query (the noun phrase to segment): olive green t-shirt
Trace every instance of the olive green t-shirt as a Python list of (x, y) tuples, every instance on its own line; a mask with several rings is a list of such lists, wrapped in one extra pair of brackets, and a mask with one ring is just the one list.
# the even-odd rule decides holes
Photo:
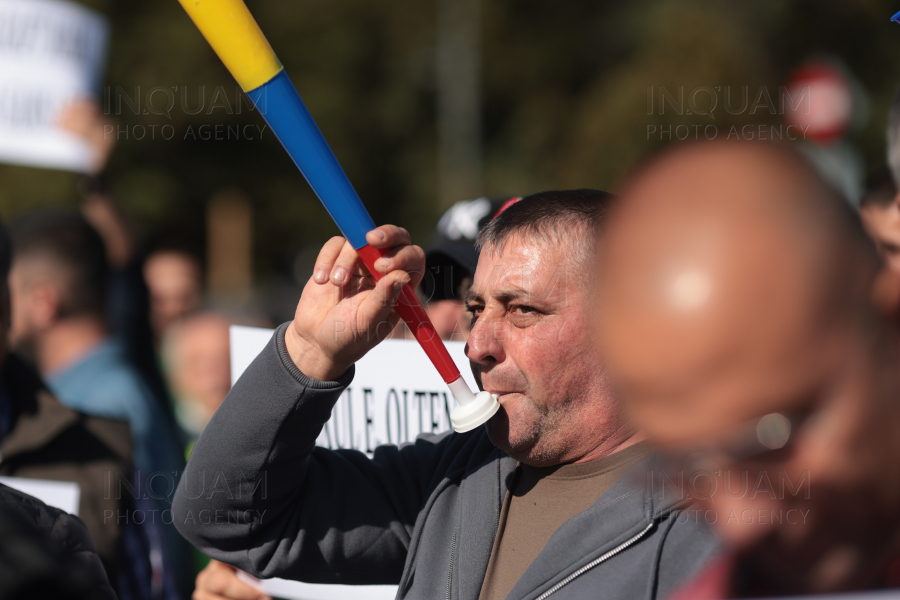
[(499, 525), (480, 595), (478, 600), (505, 600), (515, 585), (558, 528), (572, 517), (586, 510), (629, 469), (649, 456), (650, 452), (645, 443), (639, 443), (603, 458), (585, 463), (538, 468), (522, 464), (517, 465), (512, 484), (505, 498), (501, 512)]

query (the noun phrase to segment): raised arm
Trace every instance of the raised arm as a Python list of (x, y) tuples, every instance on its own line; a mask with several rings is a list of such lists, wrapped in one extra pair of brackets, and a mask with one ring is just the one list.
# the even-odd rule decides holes
[(313, 276), (304, 289), (294, 321), (279, 327), (269, 344), (241, 377), (198, 440), (172, 506), (178, 529), (206, 554), (260, 576), (278, 576), (314, 582), (368, 583), (397, 583), (401, 574), (412, 528), (435, 478), (444, 440), (422, 440), (406, 448), (380, 447), (373, 461), (358, 452), (314, 449), (315, 441), (339, 396), (353, 378), (353, 364), (387, 335), (399, 319), (393, 309), (403, 281), (419, 282), (424, 266), (424, 253), (410, 244), (407, 232), (387, 225), (368, 233), (369, 244), (393, 249), (376, 266), (386, 274), (376, 286), (365, 275), (352, 249), (340, 238), (331, 239), (322, 249)]

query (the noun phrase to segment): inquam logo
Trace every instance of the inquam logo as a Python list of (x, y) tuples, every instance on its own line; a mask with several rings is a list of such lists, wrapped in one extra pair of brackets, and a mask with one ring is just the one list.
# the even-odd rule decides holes
[(757, 124), (733, 125), (722, 128), (715, 122), (724, 115), (764, 115), (773, 116), (799, 112), (809, 115), (812, 96), (808, 85), (791, 90), (781, 85), (774, 94), (765, 86), (760, 86), (751, 94), (750, 86), (703, 86), (687, 89), (682, 85), (670, 90), (665, 86), (647, 86), (647, 115), (660, 116), (672, 115), (685, 116), (695, 116), (708, 119), (708, 123), (677, 124), (679, 125), (648, 123), (646, 130), (647, 139), (658, 139), (662, 141), (713, 140), (722, 135), (727, 139), (752, 140), (791, 140), (806, 139), (807, 125), (761, 123)]
[(107, 86), (103, 93), (103, 113), (108, 116), (135, 115), (145, 117), (162, 117), (163, 123), (104, 125), (104, 138), (114, 136), (116, 140), (154, 141), (159, 140), (168, 141), (177, 137), (182, 140), (223, 141), (261, 140), (268, 127), (265, 123), (242, 124), (229, 121), (216, 124), (189, 124), (180, 132), (171, 122), (175, 111), (187, 116), (204, 115), (220, 115), (224, 117), (240, 115), (245, 111), (266, 114), (267, 99), (264, 92), (256, 106), (239, 87), (235, 87), (231, 97), (224, 86), (215, 86), (211, 91), (205, 86), (167, 86), (157, 85), (145, 89), (138, 85), (129, 91), (120, 86)]

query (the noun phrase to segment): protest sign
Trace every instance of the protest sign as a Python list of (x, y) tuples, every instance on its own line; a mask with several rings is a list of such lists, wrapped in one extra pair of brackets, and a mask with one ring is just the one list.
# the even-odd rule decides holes
[(87, 172), (93, 158), (86, 142), (60, 129), (58, 123), (62, 109), (73, 100), (97, 95), (105, 56), (109, 27), (102, 16), (78, 4), (61, 0), (0, 0), (0, 162)]
[(80, 495), (80, 485), (73, 482), (37, 479), (17, 477), (0, 476), (0, 484), (16, 489), (40, 500), (49, 506), (58, 508), (70, 514), (77, 516), (79, 511)]
[[(456, 404), (454, 398), (425, 354), (414, 340), (389, 339), (379, 344), (357, 363), (353, 381), (334, 407), (332, 417), (317, 440), (317, 445), (333, 449), (352, 448), (371, 455), (375, 447), (384, 443), (398, 444), (414, 440), (421, 433), (436, 433), (451, 429), (449, 414)], [(272, 337), (272, 330), (257, 328), (233, 326), (231, 330), (231, 367), (233, 383)], [(472, 389), (476, 389), (462, 342), (446, 342), (449, 353)]]

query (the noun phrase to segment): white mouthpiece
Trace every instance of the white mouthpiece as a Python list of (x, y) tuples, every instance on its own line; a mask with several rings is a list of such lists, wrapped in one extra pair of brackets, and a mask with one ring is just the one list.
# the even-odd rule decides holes
[(487, 422), (500, 408), (497, 395), (482, 391), (474, 396), (463, 379), (460, 377), (448, 385), (459, 405), (451, 412), (450, 416), (454, 431), (461, 433), (469, 431)]

